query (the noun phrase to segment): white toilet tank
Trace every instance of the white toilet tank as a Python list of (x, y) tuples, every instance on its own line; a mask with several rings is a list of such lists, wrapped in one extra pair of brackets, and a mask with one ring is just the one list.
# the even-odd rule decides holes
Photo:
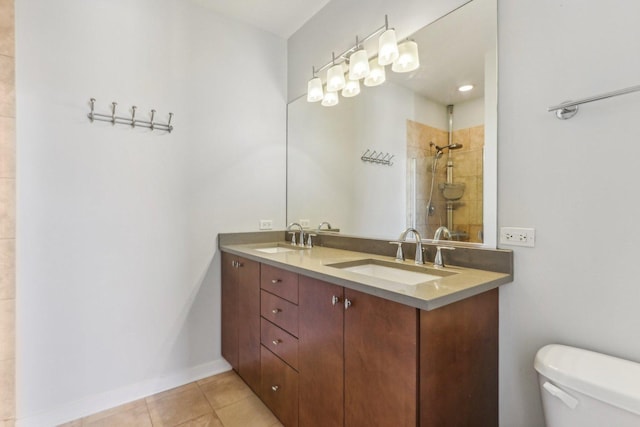
[(640, 427), (640, 364), (591, 351), (560, 345), (547, 345), (539, 350), (536, 356), (534, 365), (539, 374), (539, 381), (545, 418), (547, 427)]

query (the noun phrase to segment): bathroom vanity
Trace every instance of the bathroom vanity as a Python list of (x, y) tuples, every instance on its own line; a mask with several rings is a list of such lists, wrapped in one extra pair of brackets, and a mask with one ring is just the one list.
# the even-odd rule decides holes
[[(436, 271), (428, 265), (416, 267), (411, 260), (396, 265), (389, 256), (325, 247), (299, 249), (284, 242), (225, 244), (221, 242), (222, 260), (222, 355), (285, 426), (457, 426), (498, 426), (498, 286), (512, 280), (512, 272), (495, 272), (455, 266)], [(390, 261), (393, 270), (408, 271), (408, 275), (399, 274), (397, 279), (379, 278)], [(423, 282), (412, 273), (437, 276)], [(377, 265), (370, 275), (366, 269), (351, 267)]]

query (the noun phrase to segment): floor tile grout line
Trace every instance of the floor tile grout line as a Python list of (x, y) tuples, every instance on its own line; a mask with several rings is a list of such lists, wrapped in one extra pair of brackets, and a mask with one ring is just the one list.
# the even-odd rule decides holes
[(147, 416), (148, 416), (151, 427), (154, 427), (153, 419), (152, 419), (148, 404), (146, 396), (143, 400), (144, 400), (145, 407), (147, 412)]

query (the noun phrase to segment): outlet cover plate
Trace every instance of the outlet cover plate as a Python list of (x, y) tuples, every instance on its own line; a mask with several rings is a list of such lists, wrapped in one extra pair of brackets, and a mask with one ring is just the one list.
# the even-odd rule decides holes
[(509, 227), (500, 227), (500, 243), (506, 245), (520, 246), (527, 247), (535, 247), (535, 228)]
[(259, 220), (259, 230), (271, 230), (273, 227), (273, 221), (271, 220)]

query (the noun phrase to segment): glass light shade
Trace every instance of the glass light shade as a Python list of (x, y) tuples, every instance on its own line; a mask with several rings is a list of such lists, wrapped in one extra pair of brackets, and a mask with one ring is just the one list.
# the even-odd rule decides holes
[(370, 73), (370, 69), (367, 52), (363, 48), (353, 53), (349, 58), (349, 80), (356, 80), (364, 78)]
[(398, 58), (393, 63), (392, 70), (399, 73), (408, 72), (415, 70), (420, 66), (419, 62), (418, 47), (416, 42), (408, 40), (398, 46), (399, 54)]
[(370, 87), (376, 86), (382, 84), (386, 80), (386, 76), (385, 67), (378, 64), (377, 59), (370, 60), (370, 72), (368, 76), (364, 80), (364, 85)]
[(322, 80), (318, 77), (310, 79), (308, 83), (307, 102), (316, 102), (322, 100), (324, 95), (323, 93)]
[(393, 63), (397, 59), (399, 55), (399, 51), (396, 39), (395, 30), (389, 29), (382, 33), (379, 39), (378, 59), (378, 63), (383, 66)]
[(328, 69), (327, 76), (327, 92), (336, 92), (344, 88), (345, 84), (345, 80), (343, 68), (341, 64), (337, 64)]
[(322, 106), (326, 106), (328, 107), (336, 105), (339, 103), (339, 98), (337, 92), (327, 91), (321, 103)]
[(359, 94), (360, 92), (360, 87), (359, 80), (348, 80), (343, 90), (342, 91), (342, 96), (347, 97), (353, 97)]

